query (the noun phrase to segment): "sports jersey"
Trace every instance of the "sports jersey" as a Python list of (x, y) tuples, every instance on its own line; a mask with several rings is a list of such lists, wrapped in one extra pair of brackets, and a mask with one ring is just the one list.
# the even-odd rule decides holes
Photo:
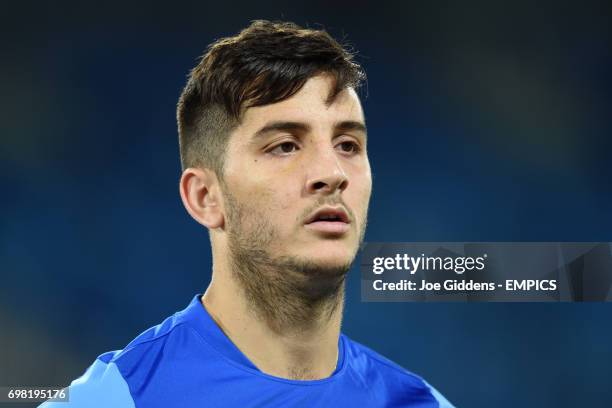
[(341, 334), (338, 343), (338, 359), (335, 371), (327, 378), (316, 380), (294, 380), (275, 377), (262, 372), (239, 350), (217, 325), (201, 302), (198, 293), (187, 307), (140, 334), (123, 349), (102, 353), (80, 378), (73, 381), (69, 387), (69, 402), (45, 402), (40, 408), (137, 408), (275, 407), (343, 407), (360, 408), (373, 407), (448, 408), (452, 406), (440, 393), (420, 377), (406, 370), (375, 352)]

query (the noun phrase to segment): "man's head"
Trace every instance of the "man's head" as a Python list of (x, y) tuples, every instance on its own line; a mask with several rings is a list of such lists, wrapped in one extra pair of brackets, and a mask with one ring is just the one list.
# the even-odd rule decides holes
[(271, 300), (278, 297), (296, 296), (314, 303), (336, 294), (363, 238), (372, 183), (366, 148), (365, 118), (356, 91), (364, 72), (352, 61), (352, 56), (325, 32), (302, 29), (292, 24), (257, 21), (235, 37), (221, 40), (214, 44), (193, 72), (179, 102), (178, 114), (182, 164), (181, 195), (188, 212), (210, 231), (215, 265), (228, 259), (227, 267), (234, 270), (249, 296)]

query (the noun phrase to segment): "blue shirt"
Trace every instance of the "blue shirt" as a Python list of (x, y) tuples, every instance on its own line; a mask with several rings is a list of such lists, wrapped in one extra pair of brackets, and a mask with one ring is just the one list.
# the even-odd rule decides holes
[(72, 382), (69, 388), (69, 402), (46, 402), (39, 408), (67, 408), (96, 407), (113, 408), (144, 407), (148, 408), (269, 407), (374, 407), (449, 408), (453, 407), (442, 395), (420, 377), (411, 373), (375, 352), (343, 335), (339, 336), (337, 368), (329, 378), (309, 381), (284, 379), (263, 373), (227, 338), (200, 302), (199, 293), (186, 308), (139, 335), (122, 350), (112, 351), (100, 355), (81, 377)]

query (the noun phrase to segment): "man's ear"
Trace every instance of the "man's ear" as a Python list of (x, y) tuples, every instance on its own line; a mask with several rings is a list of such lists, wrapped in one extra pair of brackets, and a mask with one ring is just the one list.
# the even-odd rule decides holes
[(221, 193), (219, 181), (214, 171), (206, 168), (188, 168), (183, 171), (179, 185), (180, 194), (183, 204), (187, 211), (197, 222), (210, 229), (221, 228), (224, 226), (224, 218)]

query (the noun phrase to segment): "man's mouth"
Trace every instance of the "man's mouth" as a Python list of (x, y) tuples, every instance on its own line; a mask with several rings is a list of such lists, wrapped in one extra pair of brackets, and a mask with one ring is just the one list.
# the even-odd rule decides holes
[(350, 228), (350, 219), (347, 212), (345, 211), (343, 207), (322, 207), (306, 219), (305, 225), (307, 228), (324, 234), (337, 235), (341, 235), (347, 232)]

